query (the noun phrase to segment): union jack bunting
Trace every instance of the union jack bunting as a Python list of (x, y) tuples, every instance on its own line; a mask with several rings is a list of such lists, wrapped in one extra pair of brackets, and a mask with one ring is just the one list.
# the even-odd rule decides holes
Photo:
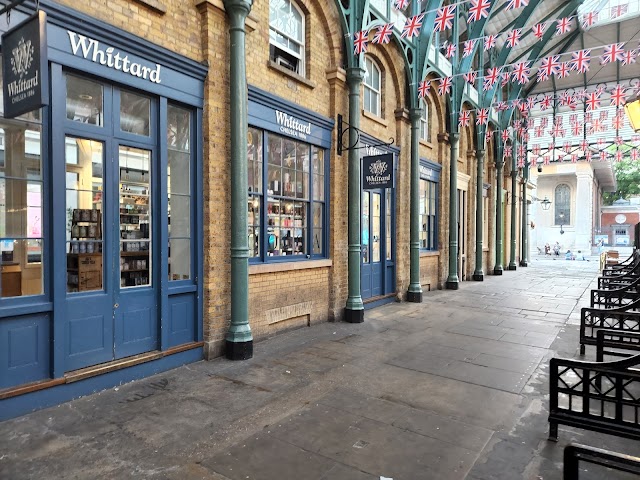
[[(526, 101), (528, 110), (532, 110), (535, 106), (535, 98), (533, 97), (527, 97)], [(533, 125), (533, 118), (530, 118), (529, 121), (529, 127), (532, 127)]]
[(537, 163), (537, 159), (534, 157), (530, 157), (529, 162), (530, 167), (535, 167)]
[(524, 145), (519, 145), (517, 151), (517, 155), (520, 157), (524, 157), (526, 154), (526, 146)]
[[(604, 111), (600, 111), (599, 118), (602, 122), (606, 121), (608, 118), (608, 111), (606, 110), (602, 110)], [(599, 92), (596, 92), (596, 94), (599, 94)]]
[(576, 113), (574, 113), (569, 116), (569, 121), (571, 125), (575, 125), (577, 122), (578, 118)]
[(468, 22), (473, 22), (481, 20), (483, 18), (488, 18), (489, 14), (489, 10), (491, 6), (491, 2), (488, 0), (471, 0), (470, 3), (471, 5), (468, 9)]
[(517, 168), (521, 169), (525, 167), (525, 162), (524, 158), (520, 158), (518, 159)]
[(565, 153), (562, 151), (561, 151), (557, 153), (557, 160), (558, 162), (562, 162), (564, 161)]
[(529, 62), (519, 62), (513, 66), (513, 77), (520, 85), (525, 84), (529, 81), (531, 68), (530, 70)]
[(550, 165), (550, 157), (547, 155), (546, 154), (543, 158), (543, 164), (546, 165)]
[(532, 30), (534, 34), (534, 36), (540, 40), (544, 39), (543, 38), (544, 33), (546, 29), (546, 23), (540, 23), (535, 25), (534, 25)]
[(373, 41), (374, 44), (386, 44), (390, 42), (391, 37), (393, 33), (393, 29), (394, 25), (393, 23), (388, 23), (378, 27), (374, 36)]
[(634, 148), (630, 150), (630, 159), (633, 161), (637, 161), (640, 157), (640, 152), (638, 149)]
[(354, 54), (364, 53), (367, 51), (368, 39), (368, 31), (364, 31), (357, 32), (354, 36)]
[(517, 9), (528, 5), (529, 1), (530, 0), (510, 0), (509, 4), (507, 5), (506, 10)]
[(612, 128), (619, 130), (623, 129), (625, 126), (625, 115), (616, 115), (612, 120)]
[(497, 103), (496, 101), (495, 107), (496, 111), (500, 112), (508, 109), (507, 102), (503, 101), (498, 101)]
[(583, 125), (578, 122), (577, 122), (572, 125), (572, 133), (574, 136), (578, 136), (582, 134), (583, 132)]
[[(598, 133), (603, 131), (603, 125), (601, 120), (597, 119), (591, 122), (590, 134)], [(602, 140), (604, 139), (599, 139)]]
[(456, 44), (450, 43), (448, 43), (445, 48), (445, 55), (447, 58), (451, 58), (454, 57), (456, 49)]
[(503, 130), (501, 133), (501, 137), (504, 143), (510, 139), (510, 135), (508, 130)]
[(487, 51), (492, 48), (496, 46), (497, 40), (497, 35), (487, 35), (484, 40), (484, 51)]
[(558, 116), (554, 118), (554, 120), (553, 124), (556, 125), (563, 125), (564, 119), (562, 116)]
[(512, 48), (519, 44), (521, 33), (521, 29), (513, 29), (508, 33), (507, 38), (507, 45)]
[(588, 12), (583, 15), (582, 20), (582, 25), (585, 30), (586, 30), (590, 28), (597, 22), (598, 18), (598, 13), (596, 12)]
[(439, 95), (443, 96), (444, 95), (449, 93), (451, 89), (452, 85), (452, 78), (450, 77), (443, 77), (445, 78), (441, 78), (439, 83), (438, 90)]
[(615, 154), (615, 158), (616, 162), (621, 162), (623, 159), (623, 155), (624, 155), (622, 150), (617, 150)]
[(562, 127), (562, 125), (560, 124), (555, 124), (550, 131), (551, 136), (556, 137), (564, 137), (565, 131)]
[(543, 128), (546, 128), (548, 125), (548, 117), (543, 117), (540, 123)]
[[(545, 95), (539, 104), (542, 111), (546, 110), (550, 108), (552, 103), (552, 97), (549, 95)], [(547, 119), (543, 119), (541, 120), (545, 120)]]
[(503, 158), (510, 157), (512, 156), (512, 146), (504, 146), (503, 151)]
[(504, 87), (510, 83), (510, 80), (511, 76), (509, 72), (505, 71), (506, 72), (502, 72), (500, 76), (501, 82), (502, 87)]
[(489, 109), (487, 108), (481, 108), (476, 111), (476, 125), (487, 125), (489, 116)]
[(604, 47), (604, 51), (601, 57), (601, 64), (604, 65), (615, 61), (619, 61), (623, 59), (624, 52), (623, 45), (624, 47), (624, 42), (622, 43), (617, 43), (609, 45)]
[(590, 49), (585, 49), (587, 50), (582, 50), (572, 53), (571, 64), (573, 69), (580, 73), (586, 73), (589, 69), (591, 57), (590, 55), (591, 51)]
[(618, 108), (622, 106), (626, 103), (626, 91), (624, 87), (619, 84), (612, 90), (610, 99), (611, 101), (611, 105)]
[(598, 92), (594, 92), (589, 94), (585, 102), (587, 111), (591, 111), (596, 110), (600, 107), (600, 95)]
[(624, 5), (620, 5), (612, 7), (611, 8), (611, 19), (619, 18), (620, 17), (626, 14), (628, 10), (628, 6), (629, 5), (625, 4)]
[(589, 150), (589, 142), (585, 139), (583, 139), (580, 144), (580, 148), (585, 152)]
[(565, 152), (567, 153), (571, 153), (572, 145), (570, 141), (565, 141), (563, 147)]
[(494, 67), (487, 69), (487, 74), (484, 79), (483, 90), (487, 91), (494, 86), (498, 79), (500, 73), (498, 67)]
[(476, 40), (474, 39), (472, 40), (468, 40), (464, 42), (464, 44), (463, 57), (467, 57), (473, 54), (474, 48), (475, 48)]
[(486, 143), (488, 143), (492, 141), (493, 130), (489, 129), (488, 128), (485, 134), (485, 139)]
[(586, 150), (585, 153), (585, 159), (587, 162), (591, 162), (592, 160), (592, 154), (591, 150)]
[(573, 163), (577, 163), (578, 157), (578, 155), (576, 154), (572, 154), (571, 157), (571, 162)]
[(570, 74), (571, 70), (571, 68), (569, 62), (561, 62), (559, 65), (558, 70), (556, 75), (558, 78), (562, 78), (566, 77)]
[(592, 113), (590, 112), (588, 112), (584, 114), (584, 119), (585, 123), (590, 123), (592, 120)]
[(634, 135), (631, 137), (631, 141), (635, 143), (640, 142), (640, 135)]
[(472, 72), (468, 72), (463, 74), (463, 79), (468, 83), (472, 85), (474, 85), (477, 79), (477, 73), (478, 72), (474, 71)]
[(464, 110), (460, 113), (459, 122), (459, 126), (464, 127), (465, 127), (469, 126), (470, 122), (470, 113), (472, 113), (468, 110)]
[(542, 137), (544, 134), (544, 127), (540, 126), (534, 128), (534, 133), (536, 137)]
[(561, 35), (566, 33), (570, 31), (571, 29), (571, 17), (566, 17), (562, 18), (557, 21), (556, 30), (556, 35)]
[(404, 10), (409, 4), (410, 0), (394, 0), (393, 5), (396, 9), (400, 10)]
[[(560, 95), (559, 102), (561, 106), (567, 106), (573, 109), (575, 109), (576, 105), (576, 100), (574, 96), (570, 93), (566, 91), (565, 91)], [(558, 118), (556, 119), (560, 118), (562, 117), (556, 117)]]
[(532, 147), (532, 151), (533, 155), (538, 156), (540, 155), (541, 150), (541, 146), (538, 144), (537, 144)]
[(605, 146), (605, 142), (604, 138), (599, 138), (597, 142), (599, 148), (603, 148)]
[(401, 38), (406, 38), (410, 39), (414, 37), (419, 35), (422, 24), (423, 19), (425, 15), (424, 13), (408, 18), (404, 26), (401, 34)]
[(622, 60), (622, 65), (624, 66), (632, 64), (636, 62), (636, 56), (637, 54), (635, 50), (629, 50), (624, 52)]
[(418, 90), (418, 98), (424, 98), (428, 96), (431, 86), (431, 82), (427, 80), (428, 81), (422, 81), (419, 83)]
[(540, 66), (539, 72), (542, 71), (547, 79), (549, 76), (556, 74), (559, 67), (559, 55), (555, 55), (544, 58)]
[(437, 10), (434, 28), (435, 32), (453, 28), (452, 27), (452, 22), (455, 15), (454, 15), (456, 4), (443, 7)]
[(624, 144), (622, 137), (618, 136), (616, 136), (614, 140), (614, 143), (619, 146), (620, 146)]

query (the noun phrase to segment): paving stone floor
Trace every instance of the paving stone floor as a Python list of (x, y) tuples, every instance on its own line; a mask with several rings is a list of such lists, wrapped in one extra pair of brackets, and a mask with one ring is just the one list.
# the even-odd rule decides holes
[[(463, 282), (459, 291), (437, 291), (425, 293), (423, 304), (395, 303), (366, 312), (364, 324), (328, 323), (284, 334), (256, 344), (253, 360), (232, 363), (223, 359), (196, 363), (48, 409), (0, 423), (0, 479), (110, 479), (131, 478), (235, 480), (248, 479), (361, 480), (387, 477), (395, 480), (436, 479), (561, 479), (563, 447), (572, 441), (640, 456), (638, 442), (560, 426), (559, 443), (547, 442), (548, 361), (552, 356), (578, 357), (579, 308), (586, 305), (597, 274), (598, 260), (587, 262), (552, 261), (535, 255), (529, 267), (478, 282)], [(580, 476), (586, 479), (622, 479), (632, 477), (589, 466)]]

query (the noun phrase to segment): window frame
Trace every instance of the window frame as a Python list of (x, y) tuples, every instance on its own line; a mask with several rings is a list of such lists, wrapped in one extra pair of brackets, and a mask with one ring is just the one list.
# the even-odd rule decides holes
[[(270, 17), (269, 20), (269, 40), (270, 52), (269, 54), (270, 60), (277, 63), (277, 50), (280, 50), (289, 56), (296, 58), (298, 60), (297, 69), (293, 72), (303, 77), (306, 77), (306, 57), (307, 53), (306, 48), (306, 15), (302, 8), (293, 0), (280, 0), (286, 2), (289, 6), (289, 11), (296, 10), (300, 16), (300, 31), (302, 32), (301, 41), (299, 41), (273, 25)], [(300, 45), (300, 53), (297, 53), (272, 39), (271, 33), (272, 31), (290, 41)], [(269, 0), (270, 7), (273, 0)]]
[[(432, 252), (439, 251), (440, 192), (440, 177), (441, 167), (439, 164), (425, 160), (420, 160), (419, 194), (420, 210), (419, 215), (420, 219), (419, 238), (421, 252)], [(431, 199), (428, 203), (433, 214), (426, 211), (427, 202), (427, 198)], [(422, 242), (426, 240), (426, 247)], [(433, 225), (433, 233), (431, 230), (431, 225)]]
[(430, 108), (429, 103), (427, 99), (422, 99), (422, 103), (420, 123), (420, 140), (430, 143), (431, 141), (431, 135)]
[[(371, 114), (382, 118), (382, 70), (372, 56), (365, 56), (365, 69), (366, 73), (362, 83), (363, 85), (363, 110)], [(372, 78), (367, 68), (367, 64), (370, 64), (378, 75), (378, 81), (379, 87), (377, 91), (373, 85), (372, 81), (370, 85), (367, 81), (368, 78)], [(371, 111), (371, 102), (367, 103), (365, 99), (366, 98), (365, 94), (368, 90), (370, 94), (371, 99), (373, 95), (378, 99), (377, 106), (377, 111)]]
[[(563, 226), (571, 225), (571, 187), (565, 183), (559, 183), (554, 189), (554, 225), (558, 226), (562, 225)], [(563, 192), (566, 191), (567, 199), (559, 199)], [(560, 212), (564, 212), (564, 218), (560, 221), (559, 216)]]

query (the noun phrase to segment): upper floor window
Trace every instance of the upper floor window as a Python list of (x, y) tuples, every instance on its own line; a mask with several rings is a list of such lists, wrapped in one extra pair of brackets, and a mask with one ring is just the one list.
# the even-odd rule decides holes
[(571, 217), (570, 219), (571, 211), (570, 206), (571, 194), (569, 186), (565, 184), (559, 184), (555, 190), (555, 225), (571, 225)]
[(365, 57), (365, 69), (366, 71), (364, 81), (364, 110), (377, 116), (381, 116), (381, 71), (375, 63), (374, 60), (369, 57)]
[(277, 64), (289, 69), (303, 77), (305, 74), (305, 27), (304, 22), (305, 18), (303, 13), (294, 2), (287, 0), (270, 0), (269, 4), (270, 16), (269, 25), (270, 23), (270, 59)]
[(422, 113), (420, 121), (420, 139), (429, 142), (431, 141), (430, 127), (429, 116), (429, 105), (426, 100), (422, 102)]

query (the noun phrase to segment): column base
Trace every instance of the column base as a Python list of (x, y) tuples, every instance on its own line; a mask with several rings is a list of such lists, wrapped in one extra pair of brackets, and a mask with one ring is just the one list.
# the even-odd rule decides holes
[(423, 297), (423, 293), (421, 292), (414, 292), (408, 291), (407, 294), (407, 299), (406, 297), (407, 302), (418, 303), (422, 303)]
[(517, 265), (515, 264), (511, 264), (508, 266), (508, 270), (511, 271), (516, 271), (517, 269)]
[(459, 289), (459, 282), (457, 281), (447, 281), (446, 284), (446, 289), (456, 290)]
[(484, 274), (482, 273), (474, 273), (472, 278), (473, 278), (474, 281), (483, 281), (484, 279)]
[(253, 340), (245, 342), (232, 342), (227, 339), (225, 346), (225, 355), (228, 360), (247, 360), (253, 357)]
[(523, 260), (524, 261), (520, 261), (520, 267), (528, 267), (528, 262)]
[(503, 267), (501, 266), (497, 267), (495, 267), (493, 273), (495, 275), (503, 275)]
[(345, 311), (345, 321), (349, 323), (363, 323), (364, 321), (364, 310), (354, 310), (346, 308)]

